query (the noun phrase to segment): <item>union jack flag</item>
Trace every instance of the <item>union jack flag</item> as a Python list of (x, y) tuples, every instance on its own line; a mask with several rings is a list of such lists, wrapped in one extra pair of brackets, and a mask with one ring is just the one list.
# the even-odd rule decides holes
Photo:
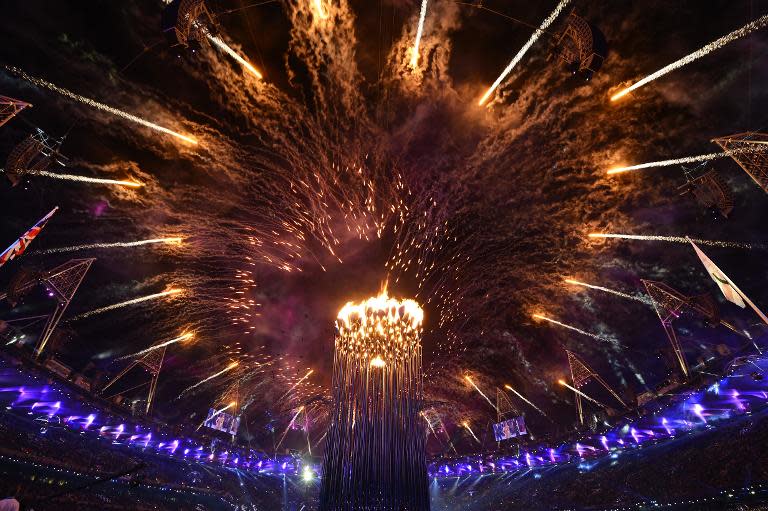
[(40, 220), (26, 232), (0, 255), (0, 268), (7, 262), (24, 253), (24, 252), (31, 243), (58, 209), (58, 207), (56, 207)]

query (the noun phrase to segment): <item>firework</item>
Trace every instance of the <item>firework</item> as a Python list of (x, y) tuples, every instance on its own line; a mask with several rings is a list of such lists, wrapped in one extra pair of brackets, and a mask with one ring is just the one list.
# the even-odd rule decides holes
[(178, 294), (182, 292), (182, 289), (172, 288), (165, 291), (144, 296), (118, 303), (99, 308), (79, 315), (72, 318), (70, 321), (74, 321), (87, 318), (96, 315), (106, 312), (144, 302)]
[(15, 74), (21, 78), (37, 86), (45, 88), (79, 102), (97, 109), (120, 117), (151, 129), (168, 134), (195, 145), (198, 143), (196, 139), (179, 133), (131, 114), (80, 95), (58, 86), (45, 80), (27, 75), (24, 71), (12, 66), (4, 66), (7, 70)]
[(571, 390), (580, 396), (594, 403), (603, 408), (608, 408), (600, 402), (596, 400), (579, 390), (565, 382), (565, 381), (561, 379), (557, 381), (560, 385), (565, 387)]
[(710, 43), (698, 50), (670, 64), (615, 94), (611, 97), (611, 101), (616, 101), (634, 90), (668, 73), (684, 66), (716, 50), (721, 48), (731, 42), (747, 35), (768, 25), (768, 15), (764, 15), (756, 20)]
[(313, 369), (310, 369), (306, 374), (295, 383), (294, 384), (291, 388), (282, 395), (278, 400), (279, 401), (286, 397), (291, 392), (302, 382), (311, 375), (314, 371)]
[(169, 346), (169, 345), (180, 342), (184, 342), (193, 338), (195, 334), (191, 333), (184, 333), (177, 337), (171, 339), (167, 341), (154, 345), (148, 348), (135, 353), (118, 358), (117, 360), (121, 360), (129, 358), (134, 358), (142, 356), (152, 351)]
[(309, 0), (312, 1), (313, 9), (317, 18), (323, 20), (328, 19), (329, 15), (326, 11), (323, 5), (322, 0)]
[(263, 78), (262, 74), (251, 64), (220, 39), (220, 38), (209, 34), (208, 37), (210, 41), (239, 63), (249, 72), (259, 79)]
[(468, 422), (469, 421), (463, 421), (461, 424), (471, 435), (480, 445), (482, 443), (481, 442), (475, 434), (471, 428)]
[(512, 392), (522, 400), (525, 402), (541, 414), (546, 417), (548, 417), (547, 414), (526, 398), (524, 396), (509, 385), (505, 383), (504, 387)]
[(540, 27), (533, 33), (528, 41), (520, 50), (501, 74), (486, 92), (479, 101), (477, 105), (482, 106), (489, 98), (498, 87), (520, 61), (530, 48), (554, 21), (565, 7), (570, 3), (570, 0), (561, 0), (553, 12), (545, 19)]
[(576, 332), (586, 336), (588, 336), (598, 340), (612, 343), (616, 342), (612, 339), (606, 338), (580, 329), (576, 327), (563, 323), (554, 319), (552, 319), (540, 314), (533, 314), (532, 318), (543, 320)]
[(236, 361), (231, 363), (223, 369), (203, 379), (196, 383), (191, 386), (184, 389), (178, 397), (180, 397), (186, 393), (216, 378), (224, 374), (237, 367), (240, 364)]
[(412, 53), (410, 64), (411, 68), (416, 68), (418, 62), (419, 56), (419, 48), (423, 32), (423, 28), (425, 19), (428, 0), (422, 0), (416, 36)]
[(56, 179), (86, 183), (88, 183), (111, 185), (132, 187), (137, 188), (143, 186), (143, 183), (135, 181), (119, 180), (95, 178), (85, 176), (65, 174), (55, 173), (42, 170), (30, 170), (26, 174)]
[(183, 238), (179, 237), (169, 237), (167, 238), (157, 238), (127, 242), (99, 243), (88, 244), (64, 247), (60, 247), (43, 250), (36, 253), (41, 254), (48, 254), (74, 252), (83, 250), (113, 248), (123, 248), (155, 244), (165, 244), (178, 245), (183, 242)]
[(343, 307), (337, 316), (333, 380), (333, 406), (326, 443), (319, 511), (331, 511), (342, 509), (390, 509), (429, 510), (429, 502), (424, 445), (425, 441), (424, 429), (418, 416), (422, 400), (421, 346), (420, 340), (423, 311), (415, 301), (390, 299), (385, 292), (378, 296), (356, 304), (350, 302)]
[(304, 406), (300, 406), (292, 418), (275, 447), (275, 452), (279, 448), (288, 432), (295, 422), (300, 413), (304, 410)]
[(723, 248), (748, 249), (763, 249), (768, 248), (768, 245), (762, 244), (715, 240), (708, 240), (698, 239), (681, 236), (636, 235), (629, 234), (607, 233), (589, 233), (588, 238), (619, 239), (646, 241), (660, 241), (687, 244), (692, 241), (698, 244)]
[(653, 301), (646, 297), (638, 296), (625, 293), (612, 289), (600, 286), (593, 285), (571, 279), (564, 279), (565, 282), (569, 284), (580, 286), (605, 292), (624, 298), (644, 303), (648, 305), (653, 305)]
[(498, 411), (498, 409), (495, 404), (491, 401), (473, 381), (468, 375), (465, 375), (465, 379), (476, 389), (478, 393), (480, 393), (491, 406)]
[(744, 147), (716, 153), (711, 153), (694, 156), (645, 163), (631, 166), (618, 167), (607, 170), (607, 174), (612, 175), (637, 170), (649, 168), (661, 167), (708, 161), (721, 158), (730, 157), (742, 153), (763, 150), (763, 148), (757, 149), (754, 147)]

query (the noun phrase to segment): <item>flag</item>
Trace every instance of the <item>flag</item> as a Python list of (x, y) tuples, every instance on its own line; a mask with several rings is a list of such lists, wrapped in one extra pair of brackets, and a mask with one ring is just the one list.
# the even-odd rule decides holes
[(16, 257), (22, 255), (27, 248), (58, 209), (58, 207), (56, 207), (40, 220), (26, 232), (0, 255), (0, 267)]
[(740, 291), (722, 271), (718, 268), (716, 264), (703, 253), (694, 242), (688, 239), (710, 276), (716, 283), (727, 300), (743, 308), (746, 306)]

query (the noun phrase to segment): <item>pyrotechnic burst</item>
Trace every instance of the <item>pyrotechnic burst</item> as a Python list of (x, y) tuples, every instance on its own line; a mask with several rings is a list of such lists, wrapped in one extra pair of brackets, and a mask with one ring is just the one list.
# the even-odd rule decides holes
[(609, 239), (621, 239), (643, 241), (658, 241), (688, 244), (692, 241), (698, 244), (723, 248), (748, 249), (763, 249), (768, 248), (768, 245), (760, 243), (749, 243), (719, 240), (707, 240), (680, 236), (639, 235), (612, 233), (589, 233), (588, 238)]
[(607, 408), (605, 405), (589, 396), (583, 392), (568, 384), (568, 383), (561, 379), (562, 380), (558, 380), (558, 384), (571, 390), (580, 396), (599, 406), (603, 408)]
[(126, 355), (115, 360), (121, 360), (129, 358), (135, 358), (140, 357), (155, 350), (160, 349), (179, 342), (184, 342), (193, 338), (194, 334), (190, 332), (186, 332), (181, 335), (177, 337), (171, 339), (167, 341), (162, 342), (140, 351), (129, 355)]
[(238, 367), (239, 363), (236, 361), (231, 363), (226, 367), (220, 371), (216, 372), (194, 384), (184, 389), (178, 397), (182, 396), (188, 392), (195, 389), (204, 384)]
[(34, 85), (51, 90), (76, 101), (103, 111), (123, 118), (151, 129), (168, 134), (192, 144), (198, 144), (197, 140), (191, 137), (181, 134), (170, 129), (151, 122), (136, 116), (80, 95), (42, 79), (30, 76), (22, 70), (14, 67), (5, 65), (5, 69)]
[(498, 411), (498, 409), (494, 403), (490, 400), (486, 394), (482, 392), (482, 391), (474, 382), (469, 375), (465, 375), (465, 377), (466, 381), (470, 383), (472, 387), (474, 387), (477, 391), (494, 409)]
[(162, 244), (179, 245), (183, 242), (183, 238), (179, 237), (169, 237), (165, 238), (157, 238), (127, 242), (97, 243), (79, 245), (63, 247), (52, 248), (36, 252), (36, 253), (45, 255), (49, 254), (74, 252), (84, 250), (114, 248), (126, 248), (138, 246), (157, 244)]
[(708, 161), (721, 158), (730, 157), (734, 155), (761, 150), (757, 148), (761, 146), (751, 146), (715, 153), (711, 153), (695, 156), (645, 163), (631, 166), (620, 167), (612, 168), (606, 172), (610, 175), (648, 168), (671, 166), (678, 165)]
[(83, 319), (117, 309), (137, 304), (144, 302), (182, 293), (182, 289), (172, 288), (161, 292), (148, 295), (110, 305), (89, 311), (76, 316), (70, 319), (70, 321), (75, 321)]
[(591, 337), (598, 340), (608, 342), (613, 344), (617, 343), (615, 339), (606, 338), (583, 330), (578, 328), (571, 325), (566, 324), (556, 320), (545, 316), (541, 314), (533, 314), (532, 318), (543, 320), (548, 322), (579, 333), (583, 335)]
[(672, 71), (682, 67), (734, 41), (768, 25), (768, 15), (765, 15), (739, 29), (732, 32), (708, 44), (702, 48), (668, 65), (615, 94), (611, 97), (611, 101), (615, 101), (621, 98), (630, 92)]
[(480, 440), (478, 438), (472, 430), (468, 421), (463, 421), (461, 424), (471, 435), (477, 443), (481, 444)]
[(600, 286), (589, 284), (575, 280), (571, 279), (564, 279), (565, 282), (574, 285), (585, 287), (591, 289), (600, 290), (620, 297), (625, 298), (644, 303), (648, 305), (653, 305), (653, 301), (644, 296), (638, 296), (625, 293), (612, 289)]
[(546, 417), (549, 417), (546, 413), (534, 404), (508, 384), (505, 384), (504, 387), (512, 392), (522, 400), (541, 414)]
[(241, 56), (225, 43), (220, 38), (209, 34), (208, 39), (226, 53), (239, 63), (249, 72), (259, 79), (263, 79), (262, 74), (250, 63)]
[(502, 83), (524, 56), (530, 48), (549, 27), (555, 20), (566, 6), (570, 3), (570, 0), (560, 0), (556, 8), (542, 23), (539, 29), (535, 30), (528, 41), (519, 51), (497, 79), (480, 99), (477, 105), (481, 106), (487, 101), (498, 87)]
[(418, 25), (410, 62), (410, 66), (414, 68), (416, 67), (419, 59), (419, 49), (422, 36), (424, 23), (426, 15), (428, 0), (422, 0), (420, 9)]
[(29, 170), (26, 174), (51, 178), (55, 179), (73, 181), (77, 182), (98, 184), (124, 186), (136, 188), (143, 186), (143, 183), (135, 181), (95, 178), (84, 176), (57, 173), (41, 170)]

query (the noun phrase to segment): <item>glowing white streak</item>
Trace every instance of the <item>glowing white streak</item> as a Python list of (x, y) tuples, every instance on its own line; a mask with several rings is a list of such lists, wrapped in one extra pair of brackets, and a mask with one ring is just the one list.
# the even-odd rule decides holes
[(631, 166), (612, 168), (607, 171), (608, 175), (649, 168), (661, 167), (700, 162), (723, 158), (747, 152), (754, 152), (763, 150), (763, 148), (758, 149), (755, 147), (744, 147), (716, 153), (711, 153), (700, 155), (645, 163)]
[(279, 447), (298, 416), (303, 410), (305, 406), (301, 406), (291, 420), (276, 446), (275, 451), (279, 448)]
[(153, 244), (181, 244), (184, 238), (176, 237), (170, 237), (168, 238), (160, 238), (134, 241), (130, 242), (97, 243), (53, 248), (36, 252), (40, 254), (47, 254), (71, 252), (92, 249), (115, 248), (123, 248)]
[(732, 32), (710, 43), (698, 50), (670, 64), (624, 89), (611, 97), (611, 101), (616, 101), (630, 92), (670, 72), (686, 65), (726, 45), (731, 42), (747, 35), (768, 25), (768, 15), (764, 15), (756, 20), (749, 23), (743, 27)]
[(509, 385), (505, 383), (505, 388), (511, 391), (512, 392), (522, 400), (536, 410), (541, 414), (546, 417), (548, 417), (547, 414), (526, 398)]
[(277, 400), (279, 401), (281, 400), (297, 387), (298, 385), (312, 374), (314, 370), (312, 369), (311, 369), (301, 378), (287, 391)]
[(418, 63), (420, 42), (422, 37), (423, 31), (423, 27), (425, 19), (428, 0), (422, 0), (418, 24), (417, 31), (411, 58), (410, 65), (414, 69)]
[(315, 9), (318, 18), (323, 20), (328, 19), (329, 15), (325, 11), (322, 4), (322, 0), (313, 0), (314, 9)]
[(250, 63), (238, 54), (218, 37), (208, 34), (208, 39), (231, 57), (243, 66), (248, 71), (259, 79), (263, 79), (262, 74)]
[(107, 306), (84, 313), (74, 317), (69, 321), (75, 321), (120, 308), (167, 296), (176, 294), (181, 292), (183, 290), (177, 289), (170, 289), (162, 292), (144, 296), (118, 303)]
[(465, 427), (476, 441), (481, 444), (480, 440), (478, 438), (473, 431), (469, 425), (466, 421), (462, 423), (462, 426)]
[(622, 239), (644, 241), (661, 241), (687, 244), (692, 241), (698, 244), (725, 248), (750, 249), (759, 248), (766, 248), (767, 244), (754, 244), (741, 242), (737, 242), (714, 240), (707, 240), (691, 238), (680, 236), (637, 235), (613, 233), (590, 233), (587, 237), (594, 238), (617, 239)]
[(603, 291), (614, 295), (633, 300), (644, 303), (649, 305), (653, 305), (653, 301), (645, 297), (636, 296), (600, 286), (593, 285), (571, 279), (564, 279), (566, 283), (581, 286), (592, 289)]
[(64, 180), (88, 183), (125, 186), (132, 187), (138, 187), (145, 186), (141, 182), (131, 181), (95, 178), (77, 175), (63, 174), (40, 170), (33, 170), (29, 169), (26, 174)]
[(483, 105), (524, 56), (530, 48), (539, 38), (542, 33), (551, 25), (561, 12), (570, 2), (570, 0), (561, 0), (553, 12), (545, 19), (540, 27), (533, 33), (528, 41), (520, 50), (501, 74), (478, 102), (479, 107)]
[(115, 360), (123, 360), (123, 359), (139, 357), (158, 349), (163, 348), (175, 343), (184, 341), (193, 337), (193, 333), (186, 333), (177, 337), (150, 347), (135, 353), (121, 357)]
[(558, 321), (547, 317), (540, 314), (534, 314), (533, 316), (534, 318), (544, 320), (557, 325), (584, 335), (603, 341), (612, 343), (616, 342), (614, 340), (602, 337), (597, 335), (580, 329), (567, 324), (562, 323)]
[(35, 85), (46, 88), (74, 100), (95, 108), (123, 118), (151, 129), (165, 133), (173, 136), (195, 145), (198, 143), (194, 138), (186, 136), (131, 114), (112, 107), (75, 93), (39, 78), (31, 77), (21, 70), (12, 66), (4, 66), (10, 71), (19, 76), (23, 79)]
[(200, 381), (185, 389), (179, 396), (180, 397), (187, 392), (196, 388), (205, 383), (222, 375), (238, 366), (238, 362), (233, 362), (224, 369), (213, 374)]
[(498, 409), (494, 403), (488, 398), (472, 380), (469, 376), (465, 376), (465, 378), (475, 389), (479, 393), (480, 393), (491, 406), (498, 411)]
[(558, 380), (559, 384), (573, 391), (577, 394), (594, 403), (604, 408), (608, 408), (606, 406), (579, 390), (562, 380)]

